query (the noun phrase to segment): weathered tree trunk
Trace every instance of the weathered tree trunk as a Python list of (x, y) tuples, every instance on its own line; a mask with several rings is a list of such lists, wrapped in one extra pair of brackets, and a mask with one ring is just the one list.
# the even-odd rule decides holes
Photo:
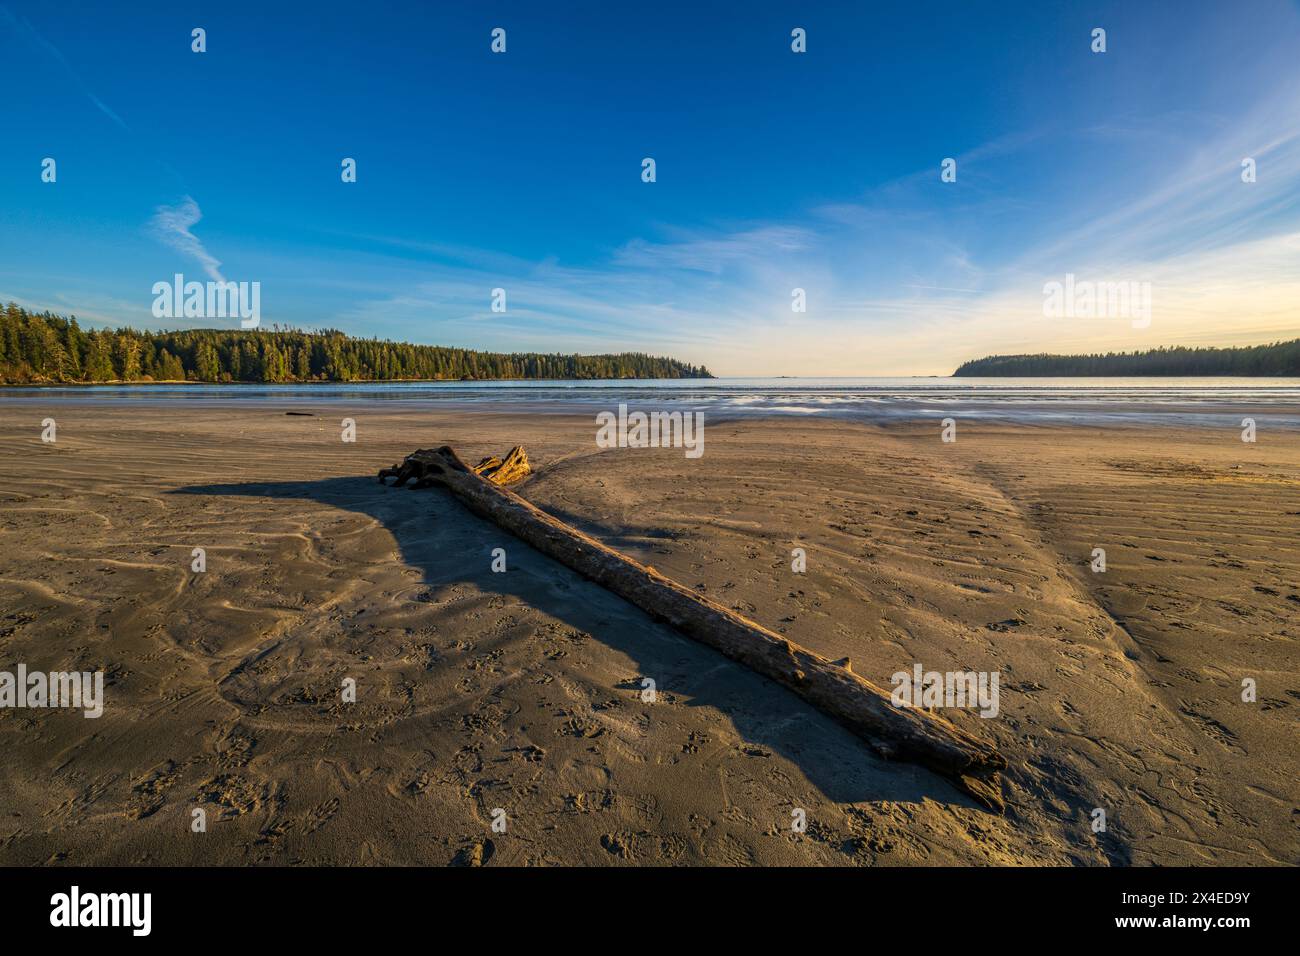
[[(521, 479), (531, 472), (525, 449), (521, 446), (516, 446), (507, 453), (505, 460), (493, 455), (483, 459), (469, 471), (499, 485), (507, 484)], [(401, 486), (413, 478), (417, 483), (412, 487), (423, 487), (436, 482), (421, 456), (432, 456), (438, 453), (430, 450), (419, 450), (400, 463), (378, 472), (381, 483), (385, 478), (394, 477), (394, 486)], [(457, 462), (464, 466), (457, 457)]]
[(1004, 808), (998, 773), (1007, 763), (995, 749), (943, 718), (922, 709), (895, 707), (888, 693), (851, 671), (846, 662), (835, 664), (616, 551), (541, 510), (500, 485), (528, 473), (528, 463), (521, 447), (514, 448), (504, 462), (489, 458), (472, 470), (447, 446), (433, 450), (418, 450), (395, 468), (380, 471), (380, 480), (392, 476), (398, 485), (415, 478), (417, 487), (434, 484), (446, 487), (474, 513), (502, 527), (541, 552), (621, 596), (652, 616), (790, 689), (852, 730), (884, 757), (912, 760), (952, 779), (983, 806), (1000, 813)]

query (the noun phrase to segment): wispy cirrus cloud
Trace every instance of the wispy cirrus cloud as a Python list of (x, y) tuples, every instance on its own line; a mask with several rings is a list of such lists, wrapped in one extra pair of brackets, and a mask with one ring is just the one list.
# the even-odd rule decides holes
[(614, 265), (636, 268), (668, 268), (716, 274), (729, 267), (762, 262), (774, 256), (793, 253), (809, 248), (817, 236), (813, 231), (800, 226), (772, 224), (739, 230), (723, 235), (701, 235), (679, 234), (674, 241), (652, 242), (638, 238), (626, 243), (614, 256)]
[[(1295, 90), (1281, 86), (1255, 109), (1201, 137), (1202, 126), (1175, 125), (1168, 150), (1148, 165), (1131, 166), (1120, 190), (1110, 182), (1092, 191), (1066, 181), (1060, 202), (988, 188), (936, 207), (937, 167), (912, 173), (858, 199), (815, 205), (788, 220), (670, 230), (626, 241), (603, 261), (576, 268), (465, 250), (432, 249), (403, 292), (371, 299), (347, 318), (358, 323), (381, 316), (425, 329), (432, 320), (466, 344), (490, 342), (496, 347), (641, 348), (676, 351), (725, 374), (945, 374), (965, 360), (996, 352), (1125, 350), (1168, 344), (1246, 344), (1300, 333), (1300, 281), (1294, 279), (1300, 211), (1290, 188), (1300, 173), (1300, 103)], [(1155, 322), (1138, 330), (1127, 319), (1049, 320), (1043, 315), (1042, 283), (1070, 272), (1099, 281), (1146, 280), (1155, 286)], [(1046, 222), (991, 252), (981, 246), (991, 219), (1045, 214)], [(998, 141), (995, 155), (1019, 160), (1018, 149), (1034, 149), (1042, 138), (1029, 136)], [(509, 290), (509, 312), (490, 313), (488, 291), (498, 285)], [(1247, 155), (1260, 161), (1260, 181), (1242, 183), (1239, 163)], [(792, 313), (791, 290), (806, 289), (808, 313)], [(1109, 130), (1080, 129), (1073, 141), (1105, 140)]]
[(25, 19), (13, 13), (0, 4), (0, 20), (21, 36), (32, 47), (46, 52), (58, 63), (98, 110), (124, 130), (129, 130), (126, 122), (97, 96), (92, 91), (80, 74), (55, 45), (47, 40)]
[(190, 229), (202, 219), (202, 210), (191, 197), (187, 196), (176, 206), (158, 206), (149, 224), (156, 238), (178, 251), (197, 260), (211, 279), (217, 281), (226, 281), (220, 270), (221, 262), (207, 250), (203, 243)]
[[(745, 311), (743, 300), (724, 310), (715, 297), (695, 300), (669, 270), (563, 266), (549, 260), (537, 262), (462, 247), (454, 251), (454, 264), (438, 261), (402, 268), (386, 294), (363, 297), (356, 306), (330, 320), (341, 327), (358, 327), (379, 322), (411, 338), (434, 337), (442, 343), (482, 348), (597, 351), (634, 349), (660, 353), (676, 349), (691, 356), (704, 349), (714, 353), (725, 347), (725, 328), (730, 321), (740, 322)], [(507, 293), (507, 311), (491, 311), (491, 291), (502, 287)], [(437, 258), (447, 256), (450, 250), (439, 248)]]

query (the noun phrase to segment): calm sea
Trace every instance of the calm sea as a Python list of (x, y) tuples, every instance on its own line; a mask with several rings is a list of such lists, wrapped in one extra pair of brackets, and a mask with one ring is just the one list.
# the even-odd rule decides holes
[(439, 408), (482, 407), (520, 412), (601, 410), (626, 403), (632, 408), (699, 410), (717, 419), (759, 415), (830, 416), (869, 420), (918, 420), (953, 416), (1025, 422), (1099, 424), (1146, 423), (1239, 425), (1241, 416), (1264, 417), (1277, 426), (1300, 427), (1300, 379), (1222, 378), (910, 378), (723, 378), (708, 380), (520, 381), (322, 384), (300, 385), (178, 385), (0, 388), (0, 403), (27, 406), (57, 403), (172, 404), (258, 404), (292, 407), (377, 402)]

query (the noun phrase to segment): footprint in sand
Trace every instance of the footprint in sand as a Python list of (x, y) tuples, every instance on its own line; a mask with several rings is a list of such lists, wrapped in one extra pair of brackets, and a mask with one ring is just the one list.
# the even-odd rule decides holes
[(1238, 745), (1238, 736), (1219, 721), (1195, 710), (1188, 702), (1184, 701), (1180, 707), (1180, 712), (1191, 720), (1208, 736), (1230, 751), (1244, 756), (1247, 752)]
[(336, 798), (332, 798), (314, 807), (303, 819), (303, 831), (304, 835), (315, 832), (336, 815), (340, 807), (340, 801)]
[(457, 851), (449, 865), (459, 867), (480, 867), (486, 865), (491, 859), (495, 852), (495, 845), (491, 839), (474, 839)]

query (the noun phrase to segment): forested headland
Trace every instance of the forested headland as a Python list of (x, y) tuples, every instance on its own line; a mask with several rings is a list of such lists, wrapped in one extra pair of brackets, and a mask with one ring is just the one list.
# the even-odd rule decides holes
[(83, 329), (75, 318), (31, 312), (11, 303), (0, 312), (0, 384), (199, 382), (268, 383), (508, 379), (712, 378), (706, 367), (639, 353), (580, 355), (532, 353), (496, 353), (351, 337), (337, 331), (203, 329), (156, 332), (129, 329)]
[(1165, 347), (1144, 351), (1078, 355), (1032, 354), (993, 356), (965, 362), (954, 372), (954, 376), (1014, 377), (1018, 376), (1057, 377), (1202, 376), (1243, 376), (1300, 377), (1300, 339), (1265, 345), (1222, 348)]

